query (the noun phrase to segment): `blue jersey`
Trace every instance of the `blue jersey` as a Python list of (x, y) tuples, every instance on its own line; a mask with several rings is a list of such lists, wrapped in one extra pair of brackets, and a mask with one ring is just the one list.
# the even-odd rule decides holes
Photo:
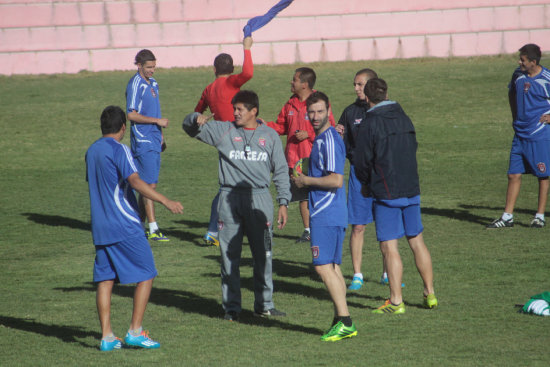
[[(126, 105), (127, 113), (134, 111), (144, 116), (156, 118), (161, 118), (161, 111), (159, 97), (159, 89), (158, 84), (155, 79), (150, 78), (148, 83), (138, 72), (132, 77), (128, 83), (126, 91)], [(143, 124), (132, 122), (131, 135), (131, 146), (133, 155), (138, 156), (148, 151), (152, 151), (161, 152), (162, 135), (161, 131), (161, 127), (156, 124)]]
[[(334, 128), (331, 126), (315, 138), (310, 156), (308, 176), (319, 177), (327, 176), (331, 173), (335, 173), (344, 175), (346, 152), (345, 146), (342, 139)], [(311, 186), (309, 193), (310, 222), (312, 226), (340, 226), (347, 227), (347, 217), (346, 194), (344, 187), (328, 190)]]
[(515, 132), (521, 139), (536, 140), (550, 139), (550, 127), (539, 122), (541, 115), (550, 113), (550, 71), (542, 66), (542, 70), (538, 75), (531, 77), (525, 74), (518, 77), (515, 82), (515, 86), (517, 105), (517, 116), (513, 124)]
[(95, 245), (105, 245), (120, 242), (126, 239), (143, 233), (138, 213), (138, 208), (136, 199), (132, 189), (127, 181), (128, 177), (137, 171), (129, 148), (113, 138), (101, 138), (92, 144), (86, 153), (87, 178), (89, 189), (93, 241)]

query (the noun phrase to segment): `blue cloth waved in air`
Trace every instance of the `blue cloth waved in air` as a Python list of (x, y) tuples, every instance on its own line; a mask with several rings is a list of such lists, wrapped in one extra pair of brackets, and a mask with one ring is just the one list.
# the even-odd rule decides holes
[(253, 32), (259, 29), (268, 23), (281, 11), (287, 7), (291, 4), (293, 0), (281, 0), (266, 13), (266, 14), (252, 18), (248, 21), (246, 25), (243, 29), (244, 37), (250, 37)]

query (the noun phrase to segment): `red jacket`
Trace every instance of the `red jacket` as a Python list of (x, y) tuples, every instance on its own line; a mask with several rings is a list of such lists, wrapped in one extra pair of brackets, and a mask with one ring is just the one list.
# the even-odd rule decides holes
[[(269, 122), (266, 124), (276, 130), (279, 135), (287, 135), (287, 142), (285, 150), (285, 156), (289, 167), (293, 168), (299, 159), (310, 156), (313, 142), (315, 138), (315, 133), (307, 114), (306, 101), (300, 101), (296, 95), (293, 95), (283, 107), (279, 114), (276, 122)], [(308, 134), (308, 138), (301, 141), (297, 139), (295, 134), (297, 130), (305, 130)], [(329, 109), (329, 121), (332, 126), (335, 126), (335, 121), (331, 109)]]
[(231, 75), (227, 77), (219, 77), (205, 88), (198, 103), (195, 108), (195, 112), (203, 113), (208, 107), (214, 115), (214, 119), (220, 121), (234, 121), (233, 108), (231, 100), (240, 89), (240, 87), (253, 77), (253, 65), (250, 50), (244, 50), (244, 59), (242, 73)]

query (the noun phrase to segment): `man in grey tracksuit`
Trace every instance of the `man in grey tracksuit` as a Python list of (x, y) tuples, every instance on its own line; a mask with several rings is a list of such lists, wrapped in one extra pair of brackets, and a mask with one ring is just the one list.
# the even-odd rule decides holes
[(272, 179), (277, 189), (278, 215), (278, 228), (282, 229), (287, 223), (287, 208), (290, 197), (290, 185), (286, 161), (279, 136), (275, 131), (257, 120), (259, 108), (258, 96), (253, 92), (244, 90), (237, 93), (232, 101), (234, 109), (235, 122), (208, 121), (210, 117), (196, 113), (187, 115), (183, 123), (183, 128), (188, 135), (217, 148), (219, 152), (219, 182), (221, 187), (219, 205), (219, 220), (218, 224), (221, 256), (222, 301), (226, 320), (237, 321), (241, 312), (240, 265), (243, 235), (248, 237), (253, 258), (255, 303), (254, 310), (256, 316), (285, 316), (285, 313), (275, 309), (272, 297), (273, 292), (272, 269), (272, 237), (273, 203), (269, 188)]

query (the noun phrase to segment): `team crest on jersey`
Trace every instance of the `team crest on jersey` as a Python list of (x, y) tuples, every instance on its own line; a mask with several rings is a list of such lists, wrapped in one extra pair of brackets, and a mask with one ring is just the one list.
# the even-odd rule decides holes
[(537, 169), (538, 169), (540, 173), (545, 173), (546, 171), (546, 166), (544, 162), (539, 162), (537, 165)]
[(266, 142), (265, 138), (259, 138), (259, 145), (263, 147), (265, 147)]
[(233, 138), (233, 141), (236, 142), (241, 142), (243, 141), (242, 137), (238, 136), (237, 136)]
[(157, 96), (156, 92), (155, 92), (154, 88), (151, 87), (151, 93), (154, 98), (158, 97)]
[(361, 123), (362, 119), (355, 119), (354, 124), (357, 125)]
[(526, 94), (529, 90), (531, 86), (531, 83), (530, 82), (526, 82), (524, 85), (524, 91)]
[(312, 246), (311, 249), (313, 258), (317, 259), (319, 256), (319, 247), (317, 246)]
[(294, 111), (289, 111), (288, 114), (289, 116), (293, 116), (294, 115)]
[(218, 221), (218, 223), (217, 227), (220, 232), (222, 230), (224, 226), (224, 222), (220, 221)]

